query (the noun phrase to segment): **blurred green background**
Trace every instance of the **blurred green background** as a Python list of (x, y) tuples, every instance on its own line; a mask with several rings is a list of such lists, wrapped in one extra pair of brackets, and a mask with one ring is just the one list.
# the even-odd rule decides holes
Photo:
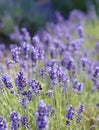
[(55, 11), (60, 11), (63, 16), (66, 17), (68, 16), (71, 10), (75, 9), (79, 9), (86, 13), (88, 12), (92, 4), (95, 9), (97, 16), (99, 13), (99, 0), (0, 0), (0, 41), (4, 40), (8, 40), (9, 38), (9, 34), (14, 31), (15, 26), (18, 26), (19, 28), (23, 27), (27, 27), (27, 28), (32, 36), (39, 28), (44, 27), (45, 23), (48, 21), (54, 21), (55, 19)]

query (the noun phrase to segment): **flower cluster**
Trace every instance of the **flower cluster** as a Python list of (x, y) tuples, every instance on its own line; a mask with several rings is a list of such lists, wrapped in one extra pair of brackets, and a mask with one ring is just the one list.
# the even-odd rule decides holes
[(29, 85), (32, 89), (32, 90), (36, 95), (40, 95), (40, 91), (41, 89), (39, 83), (40, 82), (38, 82), (34, 79), (33, 79), (29, 81)]
[(36, 114), (36, 122), (38, 130), (44, 130), (48, 128), (49, 121), (48, 116), (48, 110), (46, 105), (43, 100), (40, 100), (39, 102), (39, 106), (37, 111)]
[(19, 129), (20, 125), (20, 120), (19, 122), (20, 118), (20, 117), (18, 113), (14, 111), (10, 114), (10, 119), (12, 122), (11, 130), (15, 130)]
[(65, 111), (67, 112), (66, 117), (67, 118), (66, 123), (68, 125), (70, 125), (70, 120), (72, 120), (74, 116), (75, 112), (75, 110), (72, 106), (72, 105)]
[(26, 86), (27, 85), (25, 76), (24, 76), (23, 72), (19, 72), (16, 79), (16, 84), (18, 88), (18, 92), (22, 92)]
[(12, 82), (10, 77), (8, 77), (10, 76), (6, 74), (2, 76), (2, 81), (3, 81), (5, 86), (7, 87), (5, 88), (12, 89), (13, 87)]
[(6, 122), (3, 117), (0, 116), (0, 130), (8, 130), (8, 127)]

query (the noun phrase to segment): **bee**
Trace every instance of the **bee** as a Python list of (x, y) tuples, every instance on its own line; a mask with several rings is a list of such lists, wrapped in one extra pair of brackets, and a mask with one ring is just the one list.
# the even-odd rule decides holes
[(43, 88), (39, 82), (38, 83), (39, 90), (42, 90)]

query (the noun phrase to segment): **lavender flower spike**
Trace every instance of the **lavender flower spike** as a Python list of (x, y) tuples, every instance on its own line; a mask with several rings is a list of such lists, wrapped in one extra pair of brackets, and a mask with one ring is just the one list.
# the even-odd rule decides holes
[(49, 121), (48, 116), (48, 109), (46, 105), (43, 100), (40, 100), (39, 102), (39, 106), (37, 111), (36, 114), (36, 119), (37, 129), (40, 130), (47, 130), (48, 128)]

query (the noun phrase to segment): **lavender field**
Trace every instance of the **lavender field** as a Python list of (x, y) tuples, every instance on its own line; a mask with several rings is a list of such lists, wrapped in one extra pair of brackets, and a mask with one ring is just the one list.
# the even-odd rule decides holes
[(24, 27), (20, 29), (16, 28), (14, 32), (9, 35), (12, 44), (8, 47), (5, 43), (0, 44), (0, 130), (99, 130), (99, 34), (99, 22), (97, 18), (89, 15), (87, 16), (80, 12), (75, 10), (71, 12), (69, 18), (65, 20), (58, 12), (57, 15), (58, 22), (54, 24), (50, 22), (46, 24), (46, 29), (40, 29), (34, 36), (30, 36), (30, 34), (26, 28)]

